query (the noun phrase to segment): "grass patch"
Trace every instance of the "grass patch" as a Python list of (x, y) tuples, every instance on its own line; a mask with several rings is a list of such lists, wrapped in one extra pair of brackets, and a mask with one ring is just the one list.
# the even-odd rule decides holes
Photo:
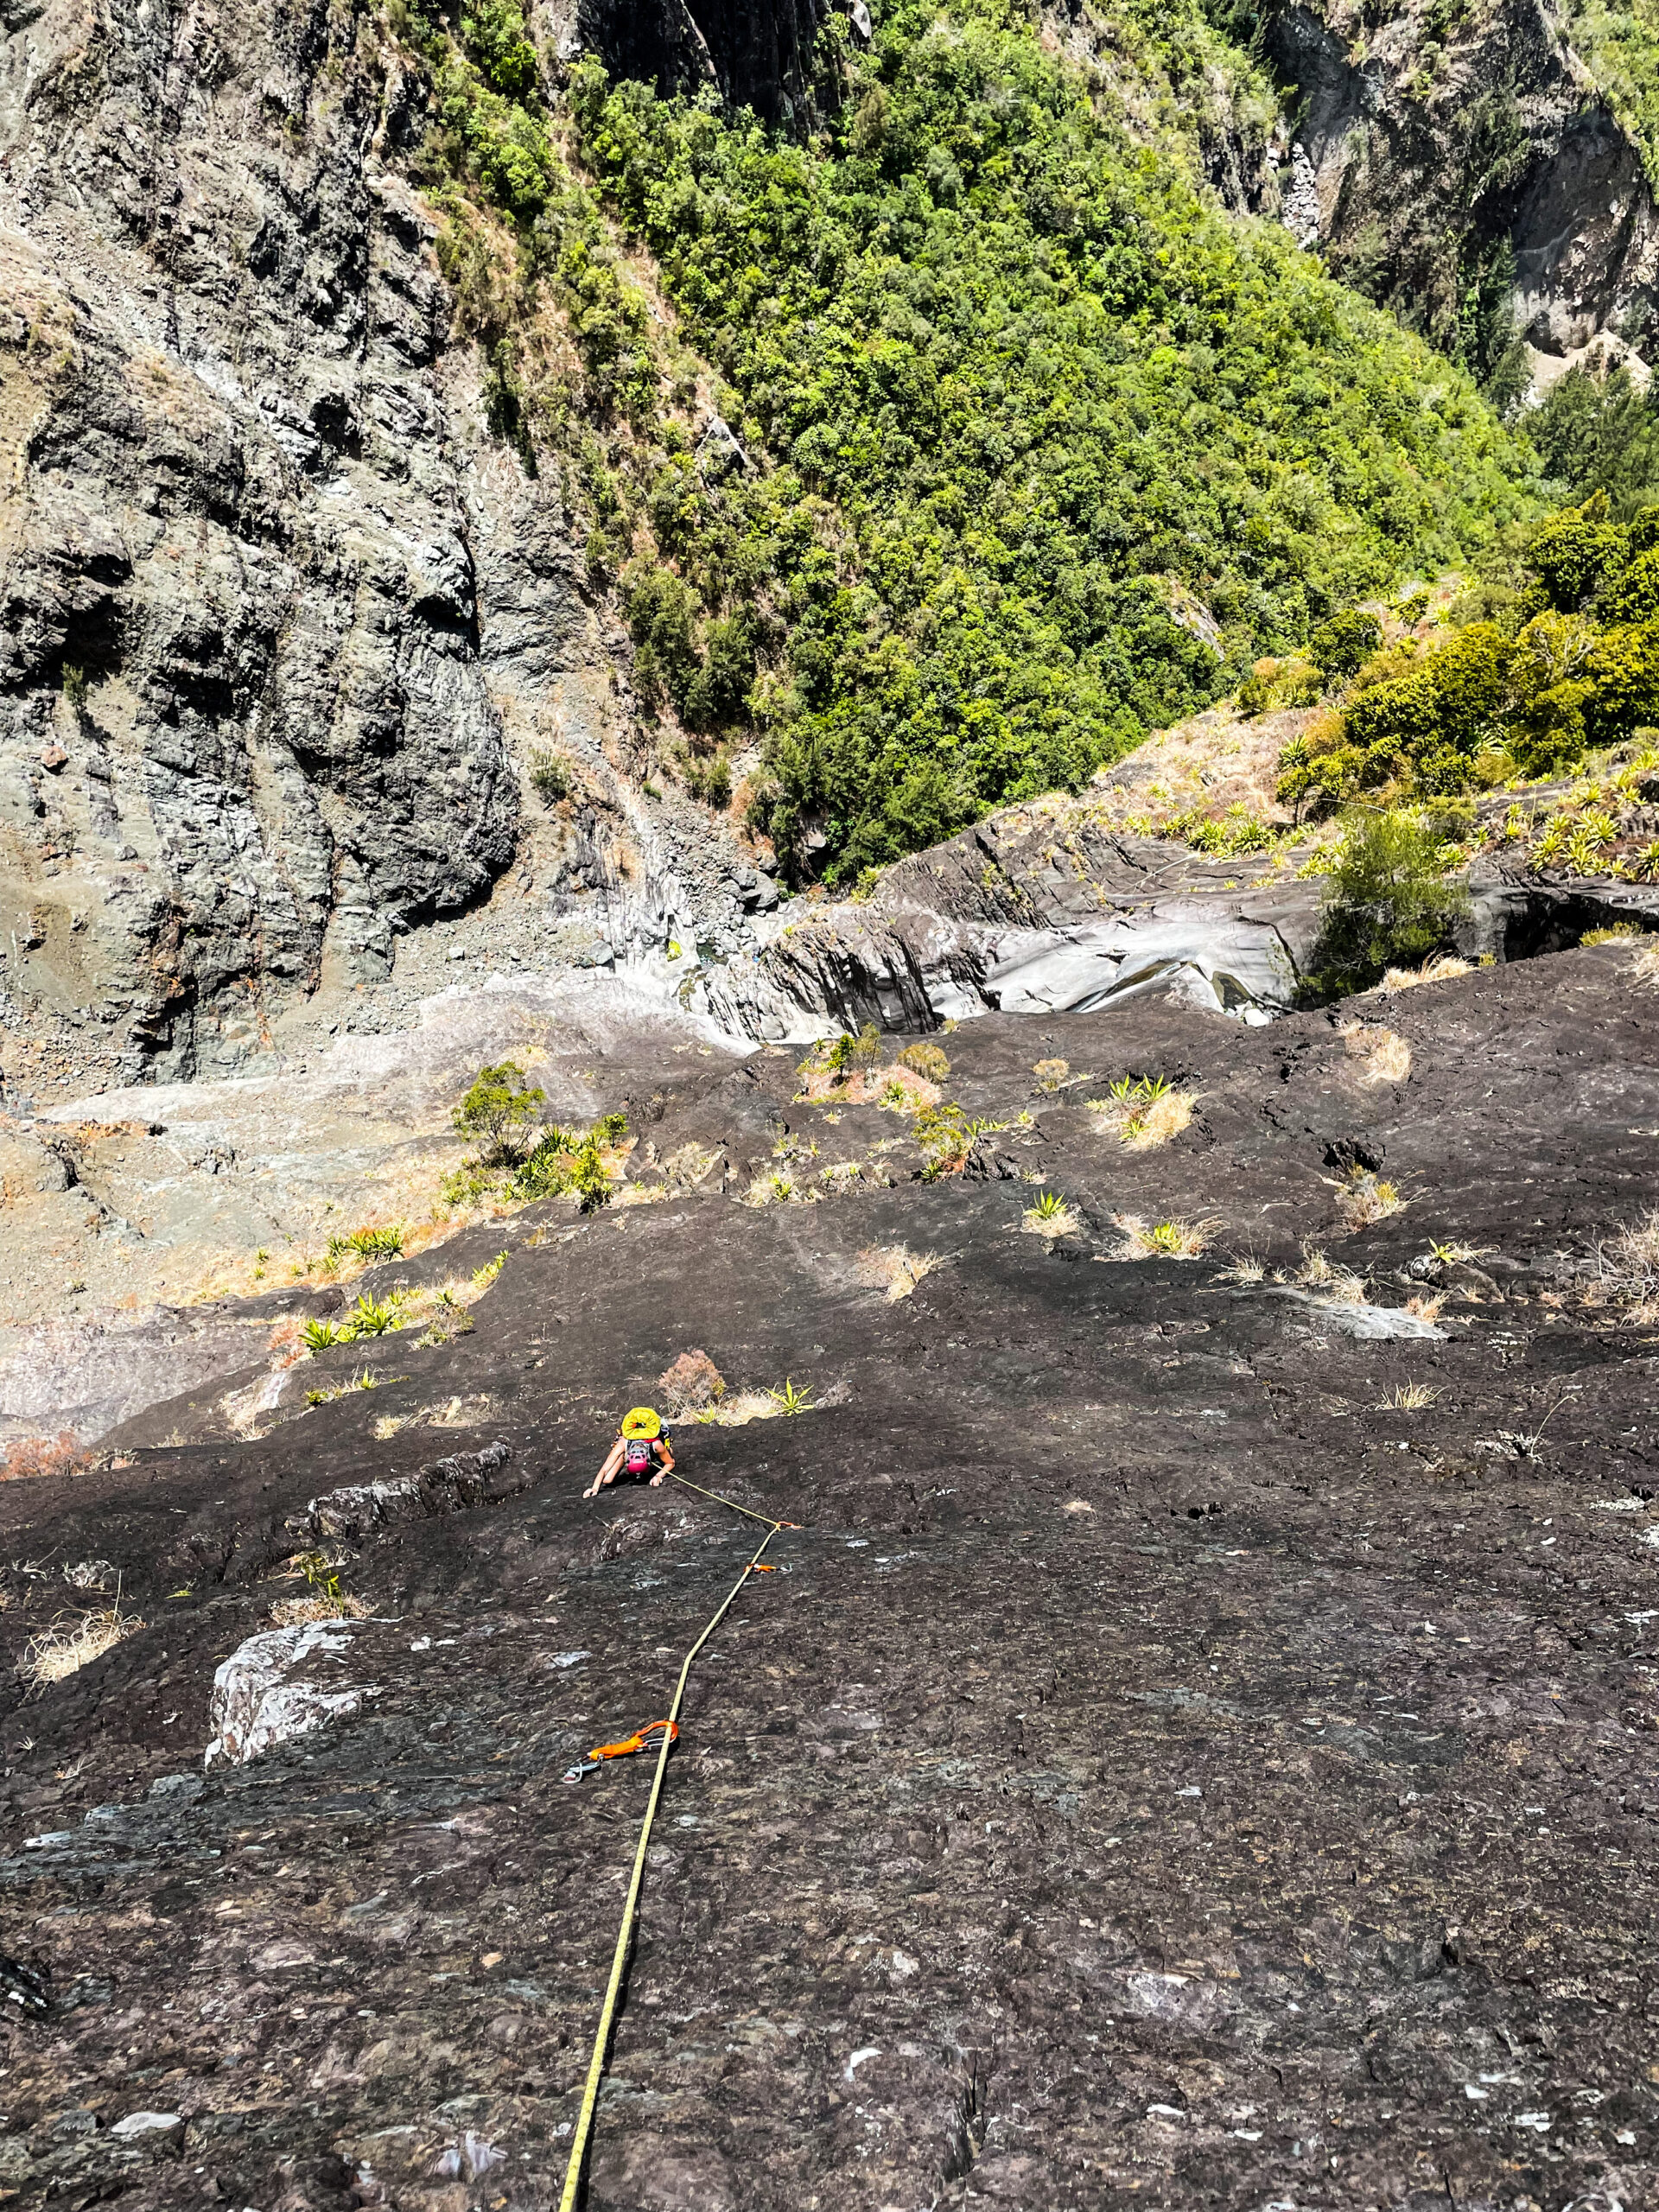
[(868, 1249), (860, 1255), (861, 1270), (867, 1283), (883, 1290), (887, 1302), (898, 1302), (911, 1295), (920, 1281), (945, 1263), (944, 1257), (937, 1253), (916, 1254), (902, 1244), (890, 1247)]
[(1304, 1246), (1301, 1265), (1293, 1272), (1276, 1271), (1274, 1281), (1318, 1292), (1329, 1301), (1358, 1306), (1370, 1303), (1368, 1279), (1351, 1269), (1332, 1262), (1324, 1249)]
[(1413, 1062), (1412, 1048), (1408, 1039), (1385, 1027), (1351, 1024), (1338, 1027), (1348, 1057), (1359, 1062), (1359, 1080), (1368, 1084), (1402, 1084), (1409, 1080)]
[(1020, 1227), (1023, 1232), (1052, 1239), (1077, 1236), (1083, 1232), (1083, 1221), (1077, 1211), (1058, 1192), (1045, 1190), (1021, 1216)]
[(1111, 1084), (1105, 1097), (1087, 1102), (1102, 1126), (1131, 1149), (1151, 1149), (1165, 1144), (1190, 1127), (1198, 1101), (1196, 1093), (1170, 1084), (1162, 1075), (1121, 1077)]
[(696, 1412), (692, 1417), (700, 1424), (736, 1427), (758, 1421), (794, 1416), (820, 1409), (812, 1389), (796, 1387), (788, 1377), (781, 1389), (747, 1390), (727, 1396), (720, 1402)]
[(1659, 1318), (1659, 1211), (1657, 1208), (1597, 1243), (1593, 1262), (1595, 1286), (1602, 1297), (1630, 1307), (1630, 1319), (1645, 1325)]
[(1391, 966), (1385, 972), (1381, 982), (1375, 988), (1381, 995), (1389, 996), (1424, 986), (1455, 979), (1471, 972), (1474, 964), (1453, 954), (1436, 954), (1414, 970)]
[(1338, 1192), (1338, 1204), (1344, 1224), (1351, 1230), (1373, 1224), (1397, 1214), (1409, 1203), (1395, 1184), (1357, 1166), (1342, 1182), (1334, 1185)]
[(1124, 1237), (1120, 1256), (1128, 1260), (1167, 1259), (1193, 1260), (1202, 1256), (1210, 1247), (1212, 1224), (1172, 1218), (1148, 1224), (1135, 1217), (1118, 1217), (1117, 1224)]
[(1423, 1411), (1438, 1402), (1443, 1393), (1436, 1387), (1415, 1382), (1394, 1386), (1375, 1409), (1380, 1411)]
[(102, 1656), (147, 1625), (141, 1618), (122, 1612), (118, 1605), (115, 1607), (86, 1613), (70, 1627), (56, 1624), (32, 1637), (25, 1646), (18, 1670), (31, 1685), (41, 1688), (62, 1681)]

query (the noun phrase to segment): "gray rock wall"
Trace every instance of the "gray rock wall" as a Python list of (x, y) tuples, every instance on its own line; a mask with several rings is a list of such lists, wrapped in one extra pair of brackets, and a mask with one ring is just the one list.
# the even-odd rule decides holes
[(567, 54), (583, 46), (601, 56), (613, 76), (656, 80), (664, 90), (688, 92), (713, 85), (733, 106), (750, 106), (768, 121), (788, 120), (807, 99), (811, 77), (811, 44), (818, 23), (830, 10), (825, 0), (576, 0), (573, 24), (560, 44)]
[(283, 1009), (329, 978), (347, 988), (385, 973), (395, 933), (482, 896), (514, 853), (520, 801), (503, 716), (601, 653), (576, 586), (556, 490), (476, 449), (467, 359), (447, 349), (448, 302), (432, 254), (433, 220), (396, 169), (423, 124), (417, 98), (359, 4), (210, 5), (21, 0), (0, 59), (0, 415), (5, 504), (0, 526), (0, 1019), (49, 1038), (86, 1078), (234, 1067), (268, 1043)]
[(1447, 26), (1417, 0), (1379, 10), (1354, 0), (1299, 0), (1262, 9), (1264, 48), (1282, 83), (1296, 88), (1298, 113), (1286, 211), (1300, 241), (1323, 250), (1335, 273), (1390, 305), (1444, 346), (1453, 340), (1467, 268), (1505, 239), (1515, 252), (1516, 326), (1534, 349), (1539, 391), (1604, 333), (1617, 359), (1633, 325), (1644, 327), (1659, 308), (1659, 220), (1637, 147), (1608, 109), (1549, 0), (1483, 0)]

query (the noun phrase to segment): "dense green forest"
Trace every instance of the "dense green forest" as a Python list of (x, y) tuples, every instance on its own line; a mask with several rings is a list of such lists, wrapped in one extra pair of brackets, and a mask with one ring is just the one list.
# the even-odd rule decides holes
[(1368, 794), (1374, 800), (1441, 798), (1522, 779), (1556, 777), (1578, 766), (1588, 751), (1611, 747), (1659, 721), (1659, 507), (1646, 507), (1628, 525), (1616, 522), (1603, 493), (1552, 518), (1531, 534), (1515, 584), (1496, 583), (1472, 595), (1468, 619), (1432, 644), (1409, 638), (1357, 658), (1338, 711), (1319, 717), (1281, 755), (1280, 793), (1288, 804), (1327, 807)]
[[(445, 125), (427, 158), (450, 207), (445, 264), (492, 365), (492, 409), (533, 466), (543, 441), (575, 454), (594, 520), (589, 565), (620, 594), (636, 640), (639, 692), (685, 733), (687, 775), (717, 798), (732, 740), (765, 735), (754, 812), (798, 864), (810, 836), (831, 881), (952, 832), (999, 802), (1080, 782), (1147, 731), (1220, 696), (1260, 655), (1293, 650), (1332, 611), (1463, 558), (1539, 503), (1535, 461), (1456, 369), (1325, 276), (1274, 226), (1227, 217), (1199, 188), (1178, 136), (1130, 130), (1116, 103), (1004, 0), (893, 0), (866, 54), (836, 16), (823, 37), (836, 103), (817, 134), (799, 140), (580, 67), (568, 95), (574, 138), (563, 156), (515, 0), (486, 0), (454, 41), (428, 29)], [(583, 377), (576, 413), (522, 335), (538, 296), (558, 302)], [(614, 248), (615, 226), (646, 247), (680, 331), (664, 342)], [(696, 445), (696, 355), (718, 371), (729, 430)], [(483, 204), (505, 219), (512, 265), (467, 210)]]

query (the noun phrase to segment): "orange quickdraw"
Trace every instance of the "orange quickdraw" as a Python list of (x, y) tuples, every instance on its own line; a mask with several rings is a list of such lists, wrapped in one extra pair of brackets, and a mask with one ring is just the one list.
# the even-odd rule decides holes
[(666, 1731), (669, 1743), (677, 1741), (680, 1732), (678, 1725), (671, 1720), (660, 1720), (646, 1725), (625, 1739), (592, 1748), (584, 1761), (568, 1770), (563, 1778), (566, 1782), (578, 1782), (604, 1762), (632, 1754), (648, 1748), (659, 1747), (663, 1739), (661, 1732)]
[(779, 1571), (778, 1567), (764, 1562), (753, 1562), (749, 1571), (753, 1573), (772, 1573)]

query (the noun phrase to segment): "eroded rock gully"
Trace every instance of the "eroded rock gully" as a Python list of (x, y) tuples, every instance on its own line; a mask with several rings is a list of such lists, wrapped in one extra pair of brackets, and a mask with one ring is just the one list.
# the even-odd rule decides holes
[[(5, 2006), (0, 2177), (21, 2202), (544, 2208), (555, 2202), (648, 1770), (638, 1759), (564, 1788), (572, 1757), (658, 1716), (680, 1654), (751, 1548), (742, 1523), (683, 1491), (578, 1497), (617, 1417), (683, 1349), (705, 1348), (736, 1390), (810, 1388), (820, 1409), (740, 1427), (682, 1424), (681, 1463), (696, 1481), (798, 1520), (695, 1674), (600, 2115), (588, 2202), (600, 2212), (871, 2212), (891, 2206), (1637, 2206), (1656, 2166), (1650, 1901), (1656, 1807), (1653, 1567), (1659, 1471), (1652, 1320), (1586, 1297), (1595, 1238), (1656, 1204), (1659, 1004), (1611, 944), (1470, 975), (1365, 1010), (1411, 1046), (1392, 1075), (1325, 1014), (1255, 1028), (1161, 1003), (1026, 1021), (995, 1014), (944, 1038), (964, 1109), (1006, 1122), (987, 1173), (918, 1181), (879, 1107), (798, 1103), (791, 1053), (664, 1082), (657, 1144), (724, 1149), (741, 1173), (860, 1159), (870, 1172), (849, 1196), (752, 1208), (693, 1192), (587, 1221), (556, 1205), (475, 1232), (444, 1264), (509, 1254), (468, 1334), (426, 1349), (395, 1336), (374, 1350), (378, 1380), (235, 1444), (177, 1403), (141, 1417), (105, 1471), (0, 1488), (8, 1654), (62, 1613), (120, 1600), (144, 1625), (102, 1659), (14, 1706), (4, 1731), (4, 1951), (52, 1992), (45, 2016)], [(215, 1670), (269, 1625), (322, 1498), (412, 1479), (492, 1461), (420, 1517), (344, 1516), (328, 1549), (369, 1617), (331, 1624), (292, 1671), (338, 1704), (261, 1756), (202, 1769)], [(1307, 1246), (1363, 1274), (1380, 1309), (1441, 1295), (1431, 1337), (1360, 1342), (1224, 1255), (1298, 1270)], [(1119, 1074), (1161, 1071), (1198, 1090), (1198, 1118), (1163, 1149), (1128, 1151), (1080, 1103)], [(1122, 1259), (1118, 1218), (1211, 1220), (1212, 1249), (1198, 1261)], [(1405, 1210), (1346, 1230), (1342, 1165), (1382, 1164)], [(1054, 1243), (1020, 1227), (1038, 1166), (1079, 1217)], [(940, 1262), (893, 1302), (868, 1255), (899, 1244)], [(1065, 1058), (1079, 1087), (1037, 1091), (1035, 1058)], [(309, 1363), (319, 1380), (346, 1380), (362, 1348)]]
[(1299, 99), (1282, 215), (1301, 243), (1320, 248), (1336, 272), (1450, 349), (1465, 289), (1502, 244), (1513, 250), (1516, 328), (1529, 345), (1538, 393), (1595, 345), (1615, 363), (1647, 339), (1659, 272), (1659, 223), (1641, 151), (1573, 48), (1566, 19), (1548, 0), (1473, 8), (1448, 21), (1413, 4), (1377, 10), (1335, 0), (1266, 5), (1258, 15), (1264, 54)]

